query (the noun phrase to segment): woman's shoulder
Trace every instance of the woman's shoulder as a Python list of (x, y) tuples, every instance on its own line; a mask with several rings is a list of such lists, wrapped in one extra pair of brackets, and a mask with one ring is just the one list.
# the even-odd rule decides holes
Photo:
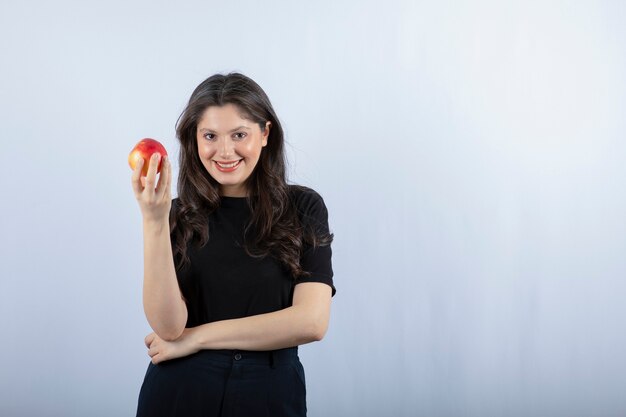
[(298, 212), (301, 217), (307, 217), (322, 221), (326, 221), (328, 214), (327, 209), (323, 198), (318, 192), (308, 187), (300, 185), (289, 185), (289, 194)]
[(324, 205), (324, 201), (322, 197), (318, 192), (311, 188), (302, 185), (292, 184), (288, 185), (289, 193), (291, 198), (296, 204), (300, 208), (304, 208), (317, 205)]

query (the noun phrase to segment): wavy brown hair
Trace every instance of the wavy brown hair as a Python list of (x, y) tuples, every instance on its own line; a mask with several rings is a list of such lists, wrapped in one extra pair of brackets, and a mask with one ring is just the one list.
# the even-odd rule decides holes
[(207, 243), (210, 235), (207, 214), (213, 212), (220, 205), (219, 184), (206, 170), (199, 157), (197, 147), (197, 125), (205, 110), (211, 106), (235, 105), (240, 112), (240, 116), (257, 124), (263, 132), (268, 119), (271, 123), (268, 140), (252, 173), (246, 183), (248, 191), (247, 201), (251, 209), (251, 218), (245, 229), (244, 248), (249, 255), (255, 257), (273, 256), (296, 277), (309, 274), (300, 267), (300, 257), (305, 243), (315, 246), (330, 244), (333, 236), (329, 232), (319, 236), (319, 231), (302, 226), (286, 180), (286, 165), (283, 130), (267, 95), (257, 83), (240, 73), (214, 74), (197, 86), (177, 122), (176, 129), (177, 137), (180, 143), (178, 189), (178, 202), (172, 208), (170, 216), (170, 228), (174, 258), (178, 271), (190, 263), (187, 251), (188, 244), (194, 243), (200, 247)]

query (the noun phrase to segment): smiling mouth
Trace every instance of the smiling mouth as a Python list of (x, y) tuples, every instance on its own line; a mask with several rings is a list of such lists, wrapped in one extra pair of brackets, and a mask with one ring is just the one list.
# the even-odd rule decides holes
[(243, 159), (238, 160), (230, 162), (222, 162), (214, 161), (218, 169), (219, 170), (223, 172), (229, 172), (235, 170)]

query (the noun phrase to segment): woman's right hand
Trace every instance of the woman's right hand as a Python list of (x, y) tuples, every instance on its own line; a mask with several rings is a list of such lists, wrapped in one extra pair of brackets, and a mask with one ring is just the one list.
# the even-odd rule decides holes
[(171, 205), (171, 165), (166, 155), (163, 159), (158, 184), (156, 181), (157, 169), (161, 155), (155, 152), (150, 159), (146, 178), (142, 177), (141, 173), (144, 162), (143, 158), (138, 158), (137, 163), (132, 175), (132, 185), (134, 193), (140, 207), (144, 222), (156, 223), (168, 221)]

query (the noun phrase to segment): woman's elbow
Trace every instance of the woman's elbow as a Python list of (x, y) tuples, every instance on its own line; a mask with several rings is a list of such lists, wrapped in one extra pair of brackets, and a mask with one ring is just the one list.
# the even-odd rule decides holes
[(319, 317), (310, 321), (308, 327), (306, 337), (311, 342), (317, 341), (321, 341), (324, 337), (327, 331), (328, 327), (328, 319), (325, 317)]
[(323, 339), (326, 333), (326, 329), (319, 329), (311, 334), (311, 338), (313, 342), (320, 341)]
[(178, 339), (183, 333), (185, 329), (187, 320), (186, 317), (181, 317), (181, 319), (176, 321), (152, 320), (148, 320), (153, 330), (162, 340), (167, 341), (174, 341)]
[(154, 329), (154, 331), (162, 340), (170, 342), (177, 340), (182, 334), (185, 328), (183, 327), (179, 329), (178, 328), (160, 329)]
[(157, 335), (164, 341), (173, 341), (178, 339), (182, 334), (186, 326), (188, 318), (188, 313), (185, 305), (175, 313), (159, 311), (151, 311), (145, 308), (146, 317), (150, 326)]

